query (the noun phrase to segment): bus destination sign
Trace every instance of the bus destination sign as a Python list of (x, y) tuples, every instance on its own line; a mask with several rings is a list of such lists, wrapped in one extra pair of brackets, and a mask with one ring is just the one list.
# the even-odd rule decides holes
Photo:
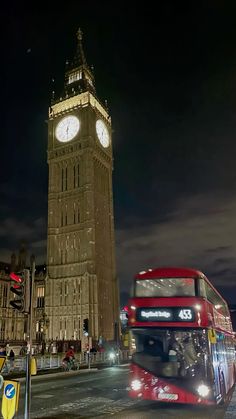
[(137, 321), (144, 322), (193, 322), (195, 319), (195, 315), (194, 310), (190, 307), (145, 307), (143, 308), (137, 308)]

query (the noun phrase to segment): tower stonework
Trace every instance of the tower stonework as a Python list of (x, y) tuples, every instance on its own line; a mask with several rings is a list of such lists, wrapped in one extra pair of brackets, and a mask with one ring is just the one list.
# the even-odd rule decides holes
[(101, 336), (108, 340), (114, 339), (115, 326), (119, 319), (119, 302), (115, 263), (115, 254), (112, 182), (113, 159), (112, 154), (111, 119), (106, 108), (97, 98), (93, 75), (86, 61), (82, 45), (82, 34), (80, 29), (77, 34), (77, 50), (73, 61), (66, 68), (64, 89), (60, 98), (54, 99), (49, 110), (48, 133), (48, 162), (49, 170), (48, 203), (47, 269), (45, 310), (49, 320), (48, 339), (52, 340), (73, 339), (83, 340), (83, 320), (89, 318), (89, 335), (97, 340)]

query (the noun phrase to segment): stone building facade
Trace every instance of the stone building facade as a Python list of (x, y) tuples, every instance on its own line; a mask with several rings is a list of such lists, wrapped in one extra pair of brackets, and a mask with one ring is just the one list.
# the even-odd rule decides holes
[[(9, 263), (0, 262), (0, 344), (12, 343), (22, 345), (26, 339), (27, 323), (27, 319), (25, 315), (11, 307), (10, 302), (14, 298), (14, 294), (9, 290), (12, 284), (9, 278), (9, 274), (12, 272), (20, 272), (24, 269), (29, 267), (27, 259), (27, 253), (25, 248), (23, 245), (20, 249), (18, 257), (14, 254), (13, 254)], [(32, 337), (35, 344), (41, 344), (44, 339), (46, 323), (47, 324), (44, 311), (45, 301), (44, 296), (46, 269), (46, 265), (38, 265), (36, 268), (33, 295), (33, 312), (32, 333)]]

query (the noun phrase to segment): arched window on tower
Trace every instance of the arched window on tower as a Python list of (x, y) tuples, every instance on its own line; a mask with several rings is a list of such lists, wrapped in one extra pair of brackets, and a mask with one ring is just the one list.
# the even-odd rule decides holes
[(16, 339), (15, 334), (15, 320), (16, 319), (12, 318), (11, 329), (12, 339)]
[(73, 219), (75, 225), (76, 223), (76, 205), (74, 201), (73, 208)]
[(65, 225), (67, 225), (67, 219), (68, 221), (67, 212), (67, 206), (66, 204), (65, 211)]
[(67, 191), (68, 181), (68, 170), (66, 166), (65, 171), (65, 191)]
[(76, 285), (74, 282), (73, 295), (73, 303), (75, 306), (76, 302)]
[(64, 319), (65, 330), (64, 331), (64, 338), (66, 341), (67, 337), (67, 319)]
[(64, 217), (63, 216), (63, 208), (61, 211), (61, 226), (63, 226)]
[(65, 305), (67, 305), (68, 301), (67, 302), (68, 296), (68, 284), (66, 281), (64, 285), (65, 285), (65, 290), (64, 288), (65, 294)]
[(37, 308), (43, 308), (44, 306), (44, 286), (38, 286), (37, 289)]
[(27, 332), (28, 334), (28, 320), (26, 317), (24, 320), (24, 340), (26, 337)]
[(80, 185), (80, 168), (78, 163), (77, 168), (77, 187), (81, 186)]
[(63, 339), (63, 335), (62, 324), (62, 317), (60, 317), (60, 321), (59, 324), (60, 322), (60, 326), (59, 339), (62, 340)]
[(80, 210), (78, 205), (77, 214), (77, 223), (80, 223)]
[(63, 292), (62, 287), (62, 282), (60, 282), (60, 305), (62, 305)]
[(81, 337), (81, 320), (79, 316), (78, 318), (78, 339), (82, 338)]
[(78, 302), (80, 305), (81, 301), (81, 290), (80, 279), (78, 282), (77, 292), (78, 294)]
[(76, 188), (76, 166), (74, 166), (73, 169), (73, 187)]
[(75, 188), (80, 186), (80, 171), (79, 164), (75, 164), (77, 165), (74, 165), (73, 170), (73, 184), (74, 188)]
[(7, 307), (7, 299), (8, 291), (8, 287), (5, 283), (4, 285), (3, 290), (3, 302), (2, 307), (5, 308)]
[(5, 319), (1, 319), (0, 328), (0, 338), (1, 340), (5, 340), (5, 333), (6, 323)]
[(61, 171), (61, 189), (63, 192), (64, 188), (64, 168), (62, 168)]
[(76, 341), (77, 337), (77, 322), (75, 317), (73, 320), (73, 331), (74, 329), (73, 335), (73, 337)]

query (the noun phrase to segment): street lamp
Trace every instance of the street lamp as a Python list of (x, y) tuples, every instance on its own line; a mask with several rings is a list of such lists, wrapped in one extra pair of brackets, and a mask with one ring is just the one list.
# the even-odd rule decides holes
[(46, 330), (48, 329), (49, 325), (49, 319), (45, 313), (43, 313), (43, 315), (41, 319), (40, 320), (40, 330), (41, 334), (42, 350), (41, 349), (42, 355), (44, 355), (46, 347)]

